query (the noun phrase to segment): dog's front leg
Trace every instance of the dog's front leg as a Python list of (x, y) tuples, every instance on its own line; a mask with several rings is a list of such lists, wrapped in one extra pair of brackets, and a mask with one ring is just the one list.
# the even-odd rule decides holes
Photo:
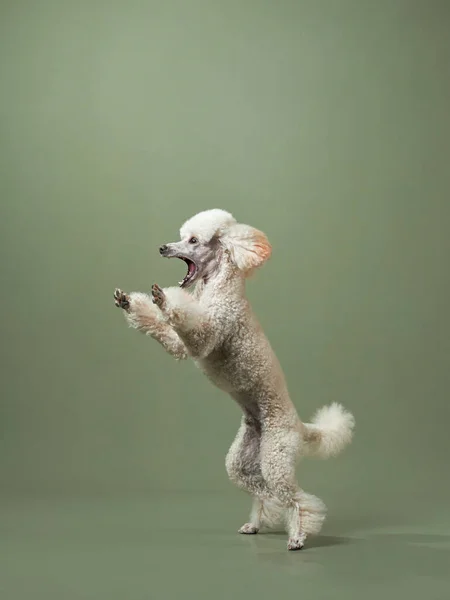
[(153, 303), (151, 298), (146, 294), (139, 292), (133, 292), (128, 294), (117, 288), (114, 293), (114, 301), (116, 306), (122, 309), (126, 320), (131, 327), (153, 338), (161, 344), (167, 352), (177, 359), (186, 359), (188, 354), (185, 345), (173, 328), (163, 319), (161, 313)]
[(184, 343), (190, 355), (195, 359), (204, 358), (212, 351), (216, 344), (218, 339), (217, 333), (204, 310), (196, 299), (179, 288), (170, 288), (163, 290), (155, 283), (152, 287), (152, 293), (153, 303), (158, 306), (165, 319), (179, 336)]

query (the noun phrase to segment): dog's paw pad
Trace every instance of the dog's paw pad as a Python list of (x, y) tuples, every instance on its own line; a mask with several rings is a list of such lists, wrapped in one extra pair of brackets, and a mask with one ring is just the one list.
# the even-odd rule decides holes
[(256, 526), (251, 523), (245, 523), (238, 531), (238, 533), (248, 535), (257, 534), (259, 530)]
[(115, 306), (121, 308), (125, 310), (128, 310), (130, 306), (130, 300), (128, 295), (118, 288), (116, 288), (114, 294), (114, 298)]
[(157, 284), (153, 284), (152, 289), (152, 302), (161, 308), (164, 305), (165, 301), (165, 297), (166, 299), (164, 292)]

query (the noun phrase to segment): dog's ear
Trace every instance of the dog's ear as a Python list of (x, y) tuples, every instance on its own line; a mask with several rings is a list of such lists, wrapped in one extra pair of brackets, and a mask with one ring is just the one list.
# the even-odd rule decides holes
[(227, 229), (222, 235), (220, 239), (223, 246), (229, 251), (231, 259), (240, 270), (247, 273), (260, 266), (270, 258), (272, 250), (270, 243), (264, 233), (250, 226), (241, 224), (235, 224)]

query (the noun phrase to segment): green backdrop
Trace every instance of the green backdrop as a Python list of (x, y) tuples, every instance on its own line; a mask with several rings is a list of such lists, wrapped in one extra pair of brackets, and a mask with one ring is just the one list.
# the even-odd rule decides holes
[[(450, 184), (450, 3), (436, 0), (207, 1), (41, 2), (3, 0), (0, 9), (0, 173), (2, 278), (3, 283), (0, 448), (2, 548), (8, 558), (0, 584), (6, 598), (116, 598), (248, 597), (306, 590), (312, 598), (389, 593), (427, 594), (430, 599), (447, 598), (450, 541), (449, 406), (450, 368), (449, 266)], [(179, 225), (196, 211), (217, 207), (232, 211), (236, 217), (265, 231), (273, 245), (273, 260), (249, 283), (248, 293), (285, 370), (293, 400), (305, 421), (322, 404), (337, 400), (354, 412), (357, 424), (355, 442), (342, 456), (329, 462), (307, 461), (298, 468), (301, 486), (323, 498), (331, 512), (322, 536), (305, 553), (287, 554), (283, 535), (242, 539), (234, 533), (246, 518), (249, 501), (227, 481), (223, 459), (239, 424), (239, 409), (188, 363), (175, 363), (155, 342), (128, 330), (112, 299), (113, 288), (147, 291), (153, 282), (172, 286), (184, 272), (184, 265), (159, 259), (158, 245), (178, 238)]]

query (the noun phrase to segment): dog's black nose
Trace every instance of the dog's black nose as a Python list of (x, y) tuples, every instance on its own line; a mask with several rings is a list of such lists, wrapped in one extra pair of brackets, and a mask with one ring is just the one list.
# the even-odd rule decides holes
[(161, 255), (162, 255), (166, 252), (168, 248), (167, 245), (162, 245), (161, 247), (160, 245), (159, 251)]

